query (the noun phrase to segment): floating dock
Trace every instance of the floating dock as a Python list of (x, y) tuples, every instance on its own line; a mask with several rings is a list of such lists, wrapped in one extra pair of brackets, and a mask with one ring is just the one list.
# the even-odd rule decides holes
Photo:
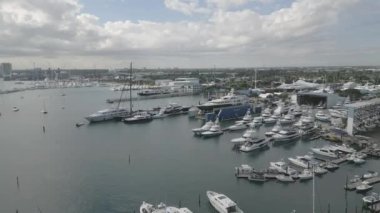
[[(359, 186), (362, 182), (363, 181), (358, 181), (358, 182), (347, 184), (345, 187), (346, 190), (355, 190), (357, 186)], [(368, 182), (369, 185), (373, 185), (380, 182), (380, 177), (378, 176), (376, 177), (371, 178), (364, 180), (367, 182)]]

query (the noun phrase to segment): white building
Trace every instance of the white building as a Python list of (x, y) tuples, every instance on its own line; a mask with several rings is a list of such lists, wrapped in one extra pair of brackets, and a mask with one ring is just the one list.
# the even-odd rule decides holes
[(161, 80), (157, 80), (155, 81), (155, 85), (159, 86), (167, 90), (170, 90), (176, 92), (186, 92), (199, 93), (201, 90), (201, 86), (198, 78), (176, 78), (174, 81), (172, 80), (165, 79)]
[(372, 99), (367, 101), (363, 101), (345, 105), (345, 107), (347, 107), (348, 112), (347, 125), (346, 130), (348, 134), (353, 135), (355, 132), (360, 131), (367, 131), (371, 130), (376, 127), (378, 122), (380, 118), (380, 98), (375, 98), (377, 99)]
[(3, 77), (4, 80), (10, 80), (12, 75), (12, 64), (10, 63), (1, 63), (0, 66), (0, 73)]

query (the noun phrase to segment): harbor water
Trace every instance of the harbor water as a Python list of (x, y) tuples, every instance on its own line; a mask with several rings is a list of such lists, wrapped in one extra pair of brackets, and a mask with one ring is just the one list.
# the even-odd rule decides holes
[[(312, 212), (312, 181), (284, 184), (274, 181), (258, 184), (251, 183), (244, 179), (237, 179), (234, 175), (234, 167), (243, 164), (248, 164), (258, 169), (268, 168), (270, 162), (298, 155), (304, 155), (314, 146), (321, 146), (326, 143), (322, 139), (314, 141), (301, 141), (275, 146), (249, 153), (241, 153), (232, 149), (231, 139), (242, 136), (243, 132), (226, 132), (218, 138), (203, 139), (192, 135), (191, 129), (202, 126), (202, 121), (182, 115), (155, 120), (149, 123), (131, 125), (120, 122), (109, 122), (86, 125), (76, 129), (75, 123), (83, 121), (85, 116), (109, 106), (104, 100), (119, 95), (108, 88), (95, 87), (28, 91), (0, 95), (0, 212), (21, 212), (88, 213), (99, 213), (138, 212), (139, 207), (143, 201), (154, 203), (162, 202), (176, 206), (180, 204), (196, 212), (202, 213), (215, 212), (209, 204), (205, 194), (207, 190), (224, 193), (237, 203), (247, 213), (257, 212), (262, 213), (288, 213), (294, 210), (298, 212)], [(347, 204), (348, 212), (354, 212), (361, 209), (361, 195), (354, 192), (347, 192), (347, 203), (344, 185), (347, 177), (351, 178), (357, 174), (362, 174), (369, 170), (380, 170), (380, 161), (370, 159), (361, 166), (345, 163), (337, 170), (315, 179), (316, 212), (326, 212), (329, 204), (331, 208), (330, 212), (343, 212)], [(165, 99), (143, 100), (133, 104), (136, 109), (147, 109), (175, 102), (184, 105), (192, 105), (204, 100), (199, 96)], [(261, 136), (272, 127), (263, 126), (257, 131)], [(380, 192), (380, 184), (374, 186), (373, 192)], [(49, 114), (41, 114), (44, 103)], [(11, 111), (15, 105), (21, 110), (17, 112)], [(129, 103), (123, 103), (127, 108)], [(232, 123), (222, 123), (226, 126)]]

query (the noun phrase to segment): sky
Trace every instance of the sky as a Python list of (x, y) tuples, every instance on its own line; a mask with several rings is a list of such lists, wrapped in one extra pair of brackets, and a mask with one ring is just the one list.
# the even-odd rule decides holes
[(380, 65), (380, 0), (0, 0), (0, 62), (11, 62), (15, 69), (38, 67), (45, 68), (116, 68), (127, 67), (131, 60), (136, 68), (213, 68), (254, 67), (295, 66), (333, 66)]

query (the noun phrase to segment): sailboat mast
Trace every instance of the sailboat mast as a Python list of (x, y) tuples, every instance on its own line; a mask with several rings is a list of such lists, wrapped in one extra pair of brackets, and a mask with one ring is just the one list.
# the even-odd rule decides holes
[(132, 113), (132, 106), (133, 108), (132, 99), (132, 61), (130, 64), (130, 72), (129, 81), (129, 85), (130, 101), (130, 113)]
[(254, 70), (255, 74), (255, 81), (254, 84), (255, 82), (254, 87), (256, 90), (257, 86), (257, 70), (256, 69)]
[(312, 213), (315, 213), (315, 165), (313, 165), (313, 172), (312, 170), (313, 177), (312, 192), (312, 200), (313, 198), (312, 203)]

